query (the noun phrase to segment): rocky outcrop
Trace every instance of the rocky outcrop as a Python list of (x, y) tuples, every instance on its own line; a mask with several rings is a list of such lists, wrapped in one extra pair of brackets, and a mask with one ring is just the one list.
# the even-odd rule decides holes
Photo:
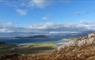
[(95, 33), (93, 33), (89, 34), (90, 35), (83, 37), (78, 38), (80, 39), (70, 41), (65, 43), (62, 45), (58, 47), (58, 49), (59, 51), (61, 47), (62, 48), (72, 46), (76, 46), (81, 47), (87, 45), (95, 44)]

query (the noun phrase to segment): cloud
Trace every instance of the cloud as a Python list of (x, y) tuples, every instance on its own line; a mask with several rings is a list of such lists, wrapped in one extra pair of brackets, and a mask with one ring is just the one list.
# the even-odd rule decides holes
[(30, 5), (40, 8), (42, 8), (46, 7), (50, 5), (52, 0), (31, 0)]
[(45, 31), (82, 31), (95, 30), (95, 24), (90, 23), (86, 23), (85, 25), (85, 23), (73, 24), (60, 24), (50, 23), (46, 23), (44, 24), (33, 25), (30, 27), (32, 30)]
[(6, 5), (6, 6), (14, 8), (16, 11), (18, 13), (23, 16), (24, 15), (26, 15), (28, 13), (24, 10), (28, 10), (27, 11), (32, 8), (45, 8), (49, 6), (51, 6), (55, 3), (58, 4), (56, 3), (61, 3), (65, 2), (66, 3), (72, 1), (70, 0), (0, 0), (0, 5)]
[(3, 32), (7, 33), (8, 32), (30, 32), (33, 31), (29, 28), (25, 27), (18, 27), (15, 23), (11, 22), (0, 22), (0, 33)]
[[(5, 23), (1, 23), (0, 26), (0, 33), (3, 32), (4, 33), (8, 33), (6, 32), (10, 33), (14, 33), (19, 32), (20, 35), (20, 32), (28, 33), (32, 32), (30, 33), (33, 34), (31, 33), (36, 34), (57, 34), (70, 33), (77, 33), (85, 31), (95, 31), (95, 24), (93, 23), (89, 23), (85, 22), (87, 23), (73, 24), (60, 24), (50, 23), (46, 23), (42, 24), (44, 23), (40, 24), (36, 24), (26, 27), (17, 27), (16, 24), (9, 22)], [(23, 33), (21, 33), (21, 34), (22, 34)]]
[[(38, 8), (44, 8), (50, 5), (51, 0), (0, 0), (0, 5), (3, 5), (14, 8), (16, 11), (18, 13), (22, 16), (27, 14), (27, 12), (29, 9), (37, 7)], [(26, 12), (26, 10), (27, 10), (27, 11)]]
[(49, 20), (49, 23), (51, 19), (49, 18), (51, 17), (45, 16), (43, 18), (42, 16), (42, 20), (45, 22), (48, 22)]
[[(1, 3), (2, 1), (2, 4), (10, 6), (14, 6), (15, 5), (17, 7), (21, 7), (21, 8), (23, 7), (28, 8), (26, 7), (32, 8), (33, 6), (37, 7), (41, 8), (39, 7), (44, 7), (50, 4), (52, 2), (50, 1), (55, 1), (53, 0), (0, 0)], [(30, 5), (31, 5), (31, 6), (30, 7)]]
[(15, 24), (14, 24), (11, 22), (3, 22), (5, 23), (1, 22), (0, 25), (0, 32), (14, 32), (13, 28), (14, 29), (16, 27)]
[(95, 24), (93, 23), (94, 24), (90, 23), (86, 23), (74, 24), (60, 24), (50, 23), (38, 24), (32, 25), (29, 27), (18, 27), (12, 23), (8, 22), (10, 23), (4, 23), (0, 24), (0, 37), (7, 37), (22, 36), (29, 36), (35, 34), (42, 34), (51, 35), (60, 34), (58, 35), (65, 34), (74, 34), (72, 33), (76, 34), (81, 32), (90, 31), (95, 31)]
[(8, 7), (11, 7), (16, 10), (16, 12), (20, 14), (22, 16), (27, 14), (27, 11), (25, 11), (29, 9), (28, 6), (28, 2), (30, 1), (26, 0), (0, 0), (1, 6), (4, 5)]
[(27, 11), (22, 9), (17, 9), (16, 11), (19, 15), (23, 16), (27, 15)]
[(50, 6), (56, 3), (56, 4), (59, 3), (63, 3), (61, 4), (66, 3), (71, 3), (73, 1), (71, 0), (31, 0), (30, 5), (35, 6), (39, 8), (43, 8), (49, 6)]

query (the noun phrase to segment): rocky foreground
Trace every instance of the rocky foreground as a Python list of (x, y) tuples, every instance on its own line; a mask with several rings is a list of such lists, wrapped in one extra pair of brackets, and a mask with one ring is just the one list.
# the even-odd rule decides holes
[(32, 55), (26, 55), (28, 56), (23, 55), (19, 55), (15, 54), (5, 55), (0, 57), (0, 60), (95, 60), (95, 33), (91, 33), (93, 34), (89, 34), (88, 36), (79, 38), (78, 40), (68, 42), (68, 43), (61, 45), (63, 46), (58, 47), (58, 49), (57, 49), (51, 53), (46, 54)]

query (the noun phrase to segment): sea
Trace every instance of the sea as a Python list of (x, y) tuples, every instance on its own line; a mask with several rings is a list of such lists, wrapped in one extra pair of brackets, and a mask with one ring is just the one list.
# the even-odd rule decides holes
[(1, 42), (11, 45), (19, 45), (24, 44), (28, 45), (28, 44), (41, 43), (54, 43), (52, 44), (56, 43), (54, 44), (59, 45), (65, 42), (67, 42), (69, 41), (64, 39), (69, 38), (76, 38), (87, 35), (89, 33), (81, 33), (73, 34), (75, 33), (71, 34), (72, 33), (68, 34), (70, 33), (66, 34), (58, 34), (54, 35), (56, 34), (52, 35), (48, 35), (48, 38), (19, 38), (9, 37), (11, 38), (8, 37), (0, 38), (0, 42)]

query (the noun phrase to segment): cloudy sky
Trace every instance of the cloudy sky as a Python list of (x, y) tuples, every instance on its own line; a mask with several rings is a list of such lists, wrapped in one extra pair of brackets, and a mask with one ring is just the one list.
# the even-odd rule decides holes
[[(84, 22), (91, 22), (90, 25), (91, 23), (90, 27), (94, 27), (95, 26), (94, 23), (92, 25), (92, 21), (93, 22), (95, 22), (95, 0), (0, 0), (0, 27), (2, 27), (2, 25), (5, 29), (6, 25), (8, 28), (8, 26), (15, 27), (13, 26), (20, 27), (28, 27), (32, 28), (30, 27), (34, 28), (41, 29), (45, 28), (44, 29), (48, 27), (48, 28), (51, 27), (49, 28), (56, 26), (56, 25), (53, 24), (78, 24), (81, 26), (83, 26), (89, 28), (88, 25), (89, 24)], [(6, 31), (8, 30), (4, 29), (0, 28), (0, 31)], [(86, 24), (87, 25), (81, 24), (80, 24), (82, 22)], [(54, 23), (52, 24), (50, 23)], [(43, 25), (44, 23), (44, 27)], [(47, 24), (48, 23), (50, 24)], [(34, 26), (31, 26), (32, 25)], [(36, 26), (37, 25), (39, 26)]]

